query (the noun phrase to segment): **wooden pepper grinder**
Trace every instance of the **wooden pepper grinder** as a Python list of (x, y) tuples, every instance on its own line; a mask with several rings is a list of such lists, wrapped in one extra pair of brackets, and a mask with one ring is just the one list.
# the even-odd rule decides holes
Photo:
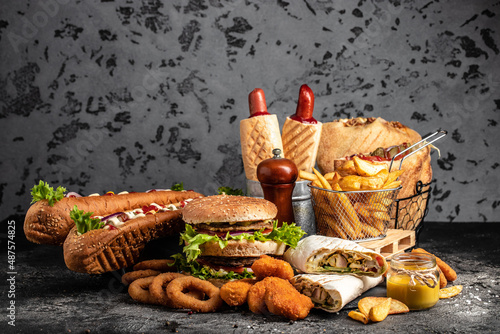
[(278, 209), (278, 213), (276, 218), (278, 221), (278, 226), (282, 226), (283, 221), (291, 225), (295, 220), (292, 203), (292, 195), (296, 180), (298, 176), (298, 170), (296, 166), (291, 160), (280, 157), (281, 153), (281, 149), (275, 148), (273, 152), (274, 157), (260, 162), (257, 168), (257, 177), (261, 184), (264, 194), (264, 198), (274, 203)]

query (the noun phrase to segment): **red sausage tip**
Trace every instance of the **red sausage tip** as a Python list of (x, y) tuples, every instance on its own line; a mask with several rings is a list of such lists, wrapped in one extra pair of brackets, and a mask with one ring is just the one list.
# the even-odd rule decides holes
[(296, 112), (291, 118), (291, 119), (307, 124), (315, 124), (318, 122), (313, 118), (314, 102), (314, 94), (311, 88), (305, 84), (300, 87), (299, 97)]
[(262, 115), (268, 115), (267, 106), (264, 91), (260, 88), (255, 88), (249, 95), (248, 99), (249, 105), (250, 117), (252, 117)]

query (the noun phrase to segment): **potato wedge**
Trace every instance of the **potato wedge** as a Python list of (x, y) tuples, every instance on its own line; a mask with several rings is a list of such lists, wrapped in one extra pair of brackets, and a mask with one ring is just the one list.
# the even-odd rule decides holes
[(384, 185), (384, 181), (380, 178), (375, 176), (370, 177), (366, 177), (354, 175), (350, 175), (341, 178), (338, 182), (341, 188), (347, 191), (371, 190), (381, 189)]
[(336, 169), (336, 170), (340, 175), (341, 176), (352, 175), (356, 175), (356, 169), (355, 169), (353, 160), (346, 160), (341, 166)]
[(387, 166), (385, 164), (373, 162), (365, 160), (362, 159), (356, 156), (353, 157), (354, 166), (358, 175), (363, 176), (374, 176), (382, 170), (384, 169), (387, 170)]
[(370, 320), (374, 322), (378, 322), (382, 321), (388, 316), (392, 299), (392, 298), (388, 297), (385, 301), (374, 306), (370, 309), (369, 314), (368, 316)]
[[(409, 309), (407, 305), (400, 301), (396, 299), (391, 299), (389, 314), (389, 315), (407, 313), (409, 312)], [(374, 306), (385, 301), (388, 297), (366, 297), (362, 299), (368, 298), (368, 300), (364, 301), (364, 307), (371, 305)], [(358, 306), (359, 308), (359, 304), (358, 302)]]
[(386, 184), (389, 184), (397, 180), (404, 172), (404, 170), (398, 170), (390, 172), (386, 181)]
[(357, 310), (353, 310), (348, 313), (348, 316), (353, 319), (361, 322), (365, 324), (368, 324), (369, 320), (367, 316)]
[(400, 186), (401, 186), (402, 181), (394, 181), (388, 184), (383, 185), (382, 188), (383, 189), (394, 189), (399, 187)]
[(324, 174), (324, 178), (328, 181), (332, 182), (336, 182), (342, 177), (336, 172), (331, 172)]
[(349, 175), (341, 178), (337, 183), (343, 191), (357, 191), (361, 190), (361, 177), (360, 177), (356, 175)]
[(383, 169), (374, 176), (377, 177), (382, 180), (382, 181), (384, 185), (387, 181), (389, 176), (389, 171), (388, 173), (387, 169)]
[(453, 297), (457, 295), (462, 291), (463, 287), (462, 285), (454, 285), (456, 286), (452, 286), (440, 289), (439, 292), (439, 297), (440, 299), (444, 299)]

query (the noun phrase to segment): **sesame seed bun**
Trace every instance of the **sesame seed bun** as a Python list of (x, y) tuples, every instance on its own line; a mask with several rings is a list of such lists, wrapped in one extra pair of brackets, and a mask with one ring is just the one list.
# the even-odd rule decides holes
[(202, 223), (245, 222), (267, 220), (276, 218), (277, 213), (277, 208), (275, 204), (262, 198), (256, 198), (244, 196), (217, 195), (196, 199), (190, 202), (184, 207), (182, 215), (185, 222), (193, 225)]

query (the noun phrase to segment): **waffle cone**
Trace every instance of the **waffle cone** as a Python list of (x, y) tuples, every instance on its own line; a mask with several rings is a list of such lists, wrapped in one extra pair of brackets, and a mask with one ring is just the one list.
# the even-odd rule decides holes
[(283, 148), (278, 120), (276, 115), (263, 115), (245, 119), (240, 122), (240, 136), (242, 156), (246, 178), (250, 180), (258, 181), (256, 171), (258, 164), (262, 161), (273, 157), (272, 149), (279, 148), (283, 153)]
[(303, 124), (287, 117), (283, 127), (282, 139), (285, 157), (293, 161), (296, 165), (298, 170), (304, 170), (310, 172), (315, 165), (318, 148), (321, 135), (322, 124), (318, 122), (317, 124)]

